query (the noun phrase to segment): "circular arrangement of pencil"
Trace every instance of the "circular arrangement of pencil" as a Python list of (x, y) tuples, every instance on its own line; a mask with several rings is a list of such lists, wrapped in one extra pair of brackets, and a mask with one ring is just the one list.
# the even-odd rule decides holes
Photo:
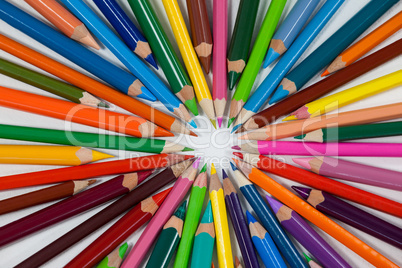
[[(0, 85), (0, 106), (66, 122), (65, 130), (15, 124), (0, 124), (0, 139), (24, 142), (20, 144), (0, 144), (0, 164), (62, 166), (43, 170), (0, 177), (0, 191), (23, 188), (26, 193), (0, 199), (0, 215), (54, 202), (48, 206), (0, 226), (0, 248), (9, 245), (102, 205), (109, 204), (50, 243), (21, 258), (15, 258), (12, 267), (39, 268), (103, 227), (102, 233), (63, 267), (181, 268), (238, 267), (254, 268), (263, 267), (354, 267), (347, 254), (353, 252), (372, 265), (378, 267), (397, 267), (399, 259), (351, 231), (351, 227), (402, 251), (402, 229), (369, 211), (374, 210), (402, 219), (402, 204), (389, 198), (360, 189), (359, 184), (402, 192), (402, 172), (345, 160), (341, 157), (402, 157), (402, 143), (390, 143), (358, 141), (362, 139), (401, 136), (402, 102), (394, 95), (395, 102), (344, 112), (327, 114), (348, 105), (382, 94), (388, 94), (402, 85), (402, 72), (400, 68), (338, 92), (332, 92), (402, 54), (402, 38), (366, 56), (373, 49), (402, 28), (402, 10), (364, 36), (361, 35), (382, 16), (397, 5), (398, 0), (370, 0), (306, 57), (302, 56), (319, 35), (324, 34), (330, 19), (343, 15), (340, 10), (351, 4), (344, 0), (298, 0), (290, 9), (286, 0), (272, 0), (259, 23), (260, 0), (240, 0), (232, 34), (228, 40), (229, 0), (212, 0), (212, 15), (205, 0), (162, 0), (158, 7), (164, 9), (167, 19), (158, 17), (158, 11), (150, 0), (95, 0), (89, 5), (82, 0), (26, 0), (29, 12), (4, 0), (0, 0), (0, 19), (89, 73), (92, 77), (0, 33), (0, 50), (20, 59), (19, 63), (0, 58), (0, 74), (25, 83), (54, 95), (50, 97)], [(222, 128), (224, 119), (233, 132), (242, 133), (236, 146), (231, 167), (218, 172), (213, 163), (201, 165), (203, 158), (184, 154), (196, 150), (162, 138), (178, 135), (198, 136), (195, 117), (202, 111), (215, 128)], [(67, 122), (114, 132), (106, 134), (74, 131), (67, 127)], [(147, 153), (151, 155), (116, 160), (106, 150)], [(103, 46), (107, 48), (125, 68), (120, 67), (100, 56)], [(292, 155), (295, 166), (276, 159), (272, 155)], [(286, 188), (269, 174), (298, 183)], [(322, 231), (346, 247), (341, 251), (322, 235)], [(272, 65), (272, 70), (257, 83), (261, 69)], [(141, 227), (145, 228), (133, 245), (129, 240)], [(115, 112), (111, 109), (115, 104), (128, 113)], [(213, 73), (212, 90), (206, 74)], [(157, 110), (158, 100), (168, 112)], [(273, 124), (284, 115), (287, 122)], [(166, 82), (155, 71), (160, 67)], [(319, 80), (305, 88), (306, 83), (314, 79)], [(173, 32), (173, 39), (168, 36), (167, 28)], [(115, 176), (106, 181), (101, 176)]]

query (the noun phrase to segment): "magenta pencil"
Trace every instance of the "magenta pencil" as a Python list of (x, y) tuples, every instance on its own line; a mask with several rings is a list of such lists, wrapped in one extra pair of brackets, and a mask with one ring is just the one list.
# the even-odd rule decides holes
[(164, 225), (181, 203), (193, 183), (200, 161), (200, 157), (185, 171), (183, 173), (177, 180), (169, 194), (143, 232), (133, 248), (120, 268), (136, 268), (140, 266), (144, 258), (149, 251), (153, 243), (158, 236)]
[(326, 143), (304, 142), (278, 141), (250, 141), (252, 142), (245, 143), (240, 146), (234, 146), (233, 149), (240, 149), (247, 152), (265, 155), (275, 154), (278, 155), (286, 155), (331, 156), (345, 156), (390, 157), (402, 157), (402, 143)]
[(213, 93), (214, 105), (219, 128), (222, 124), (222, 120), (226, 105), (227, 97), (227, 61), (226, 57), (227, 53), (227, 0), (213, 0), (213, 38), (214, 42), (213, 51)]
[(402, 191), (402, 173), (395, 171), (366, 165), (330, 157), (319, 157), (313, 158), (293, 158), (293, 161), (303, 167), (323, 176), (332, 177), (344, 180), (391, 189), (394, 190)]

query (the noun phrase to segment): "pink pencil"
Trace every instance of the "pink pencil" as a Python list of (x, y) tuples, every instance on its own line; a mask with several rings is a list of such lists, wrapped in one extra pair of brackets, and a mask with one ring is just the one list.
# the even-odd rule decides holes
[(283, 155), (302, 155), (325, 156), (362, 156), (385, 157), (402, 157), (402, 144), (394, 143), (326, 143), (304, 142), (278, 141), (254, 141), (242, 144), (241, 146), (234, 146), (233, 149), (241, 149), (247, 152), (266, 155), (270, 154)]
[(133, 268), (140, 267), (142, 261), (150, 249), (153, 243), (159, 234), (162, 228), (180, 204), (193, 183), (200, 161), (199, 157), (177, 180), (169, 194), (149, 223), (122, 265), (121, 268)]
[(225, 110), (227, 98), (227, 62), (226, 58), (227, 52), (227, 0), (213, 0), (213, 39), (214, 43), (213, 48), (213, 93), (214, 105), (218, 123), (218, 126), (221, 127), (222, 123), (223, 115)]

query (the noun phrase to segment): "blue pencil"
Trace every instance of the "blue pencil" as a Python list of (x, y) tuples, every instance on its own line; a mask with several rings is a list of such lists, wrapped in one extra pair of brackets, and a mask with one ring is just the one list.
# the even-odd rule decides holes
[(271, 41), (263, 66), (265, 68), (269, 66), (272, 62), (285, 53), (297, 36), (320, 1), (321, 0), (298, 0), (293, 7), (286, 18), (275, 33)]
[(246, 211), (246, 214), (252, 240), (263, 262), (266, 267), (281, 268), (285, 268), (287, 267), (283, 259), (274, 242), (269, 234), (261, 225), (251, 214), (249, 211)]
[(298, 252), (288, 236), (267, 204), (262, 198), (258, 192), (256, 188), (232, 162), (231, 164), (232, 170), (234, 171), (235, 177), (239, 188), (259, 218), (263, 225), (265, 229), (267, 229), (281, 253), (288, 263), (292, 268), (306, 268), (308, 267), (304, 260)]
[(345, 0), (328, 0), (317, 13), (301, 33), (268, 75), (245, 104), (238, 116), (232, 132), (236, 131), (238, 128), (252, 116), (259, 111), (269, 97), (282, 80), (286, 74), (292, 67), (312, 42), (322, 29), (336, 12)]
[(0, 18), (7, 23), (58, 53), (116, 88), (120, 91), (126, 94), (139, 97), (150, 100), (155, 101), (155, 97), (148, 91), (136, 77), (110, 63), (86, 48), (28, 14), (9, 3), (5, 1), (0, 1)]
[(331, 36), (296, 67), (283, 79), (275, 94), (275, 100), (278, 101), (299, 90), (312, 78), (319, 72), (321, 71), (328, 65), (345, 49), (369, 27), (382, 15), (395, 4), (399, 0), (372, 0), (367, 4)]
[(196, 127), (196, 125), (185, 106), (180, 101), (167, 87), (128, 47), (117, 37), (111, 29), (106, 26), (100, 18), (81, 0), (60, 0), (75, 16), (81, 20), (102, 43), (135, 75), (139, 78), (144, 85), (162, 102), (167, 109), (190, 124), (191, 126)]
[(157, 65), (147, 40), (115, 0), (93, 0), (96, 5), (118, 33), (129, 48), (140, 57), (144, 59), (154, 67), (158, 69)]

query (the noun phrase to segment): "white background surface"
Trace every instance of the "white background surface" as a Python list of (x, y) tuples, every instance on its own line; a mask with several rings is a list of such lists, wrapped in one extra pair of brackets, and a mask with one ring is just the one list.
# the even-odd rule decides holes
[[(193, 138), (178, 136), (170, 139), (197, 148), (195, 155), (204, 157), (204, 161), (209, 163), (214, 162), (220, 175), (220, 169), (225, 168), (231, 176), (229, 161), (231, 154), (230, 146), (237, 144), (236, 136), (230, 135), (228, 129), (214, 131), (206, 118), (200, 115), (197, 119), (199, 138)], [(36, 252), (73, 228), (105, 207), (104, 205), (70, 219), (17, 241), (0, 249), (1, 267), (12, 267)], [(307, 56), (368, 2), (368, 0), (347, 0), (322, 31), (320, 35), (304, 54), (301, 60)], [(35, 115), (0, 107), (0, 123), (58, 129), (65, 129), (66, 125), (63, 121)], [(12, 38), (73, 68), (82, 71), (79, 67), (68, 61), (0, 20), (0, 33)], [(402, 251), (390, 245), (347, 225), (339, 223), (344, 227), (365, 242), (398, 265), (402, 265)], [(402, 101), (402, 87), (397, 88), (340, 109), (340, 111), (345, 111), (393, 103)], [(112, 222), (107, 225), (47, 263), (44, 267), (61, 267), (66, 264), (109, 227)], [(398, 70), (401, 66), (401, 56), (342, 86), (338, 91), (348, 88)], [(353, 267), (371, 267), (371, 265), (353, 252), (321, 231), (315, 228)], [(400, 158), (347, 158), (354, 161), (395, 170), (402, 171), (402, 162)], [(0, 74), (0, 85), (16, 89), (53, 97), (53, 95)], [(57, 167), (44, 166), (0, 165), (0, 176), (43, 170)], [(402, 196), (400, 192), (353, 183), (346, 183), (402, 203)], [(46, 204), (0, 216), (0, 227), (50, 205)], [(179, 53), (162, 4), (160, 0), (150, 0), (154, 7), (175, 49)], [(402, 10), (401, 0), (385, 14), (362, 35), (362, 37)], [(229, 42), (240, 0), (229, 0)], [(389, 222), (402, 228), (402, 223), (401, 219), (358, 205), (361, 208)], [(39, 186), (0, 192), (0, 200), (42, 188)], [(270, 1), (261, 0), (254, 36), (255, 38)], [(50, 25), (48, 22), (22, 0), (9, 1)], [(0, 57), (25, 66), (38, 71), (38, 69), (0, 50)], [(141, 155), (134, 152), (121, 152), (110, 150), (101, 150), (112, 154), (121, 159)], [(103, 45), (101, 51), (94, 51), (103, 57), (123, 67), (118, 61)], [(375, 51), (401, 38), (401, 30), (398, 32), (371, 52)], [(402, 142), (402, 137), (387, 138), (367, 140), (367, 142)], [(76, 124), (72, 124), (74, 130), (92, 132), (97, 133), (97, 129)], [(231, 237), (234, 254), (241, 255), (233, 231)], [(288, 188), (296, 183), (275, 176), (271, 176)], [(127, 1), (123, 0), (118, 0), (133, 20), (134, 18)], [(259, 73), (255, 85), (259, 84), (271, 69), (269, 68)], [(134, 244), (142, 232), (143, 227), (129, 238), (129, 243)], [(288, 0), (281, 22), (291, 8), (296, 0)], [(183, 15), (188, 22), (185, 0), (179, 0)], [(0, 140), (0, 144), (30, 144), (25, 142), (8, 140)], [(207, 0), (210, 20), (212, 20), (212, 0)], [(91, 5), (98, 14), (102, 16), (91, 0), (84, 0)], [(240, 193), (244, 209), (251, 209)], [(291, 157), (279, 157), (288, 163), (292, 163)], [(209, 75), (208, 80), (212, 91), (212, 75)], [(320, 79), (318, 74), (309, 84), (314, 83)], [(113, 107), (115, 111), (126, 112), (119, 108)], [(112, 177), (108, 176), (98, 181), (104, 181)], [(159, 103), (155, 107), (165, 110)], [(215, 264), (217, 266), (215, 250), (214, 254)], [(159, 75), (166, 81), (160, 70)], [(297, 248), (302, 249), (300, 245), (296, 242)]]

